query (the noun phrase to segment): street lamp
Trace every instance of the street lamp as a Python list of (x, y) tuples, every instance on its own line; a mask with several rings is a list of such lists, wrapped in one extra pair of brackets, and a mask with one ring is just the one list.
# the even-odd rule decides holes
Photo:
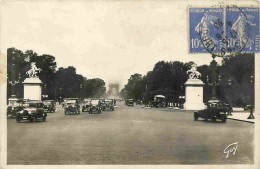
[(60, 104), (62, 100), (62, 88), (59, 88), (60, 93), (59, 91), (60, 97)]
[[(16, 74), (15, 65), (15, 57), (12, 57), (11, 73), (11, 76), (9, 81), (8, 79), (8, 83), (11, 84), (11, 95), (10, 99), (13, 100), (17, 99), (16, 95), (15, 86), (16, 84), (20, 83), (21, 79), (21, 75), (19, 72), (18, 76), (18, 80), (16, 80), (15, 72)], [(15, 54), (14, 50), (12, 53), (13, 54)]]
[[(248, 118), (246, 119), (255, 119), (254, 115), (253, 114), (254, 99), (254, 96), (253, 96), (251, 101), (250, 110), (250, 114)], [(253, 84), (253, 85), (252, 87), (254, 90), (254, 83), (253, 83), (254, 81), (254, 77), (252, 74), (250, 77), (250, 83)]]
[(221, 78), (220, 74), (217, 78), (217, 62), (213, 59), (210, 63), (210, 68), (212, 72), (211, 77), (211, 84), (209, 81), (209, 77), (207, 74), (207, 84), (210, 86), (212, 86), (212, 93), (211, 97), (208, 102), (214, 102), (218, 101), (217, 97), (216, 96), (216, 88), (219, 84), (220, 80), (221, 82)]
[[(232, 116), (232, 109), (233, 108), (229, 107), (229, 110), (227, 115), (230, 116)], [(232, 83), (231, 79), (229, 77), (228, 82), (228, 86), (231, 87)]]
[(82, 97), (82, 90), (83, 86), (84, 85), (80, 84), (80, 95), (79, 96), (81, 101)]

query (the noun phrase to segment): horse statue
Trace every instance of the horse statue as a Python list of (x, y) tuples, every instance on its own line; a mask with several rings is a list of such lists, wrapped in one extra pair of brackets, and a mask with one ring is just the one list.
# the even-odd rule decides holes
[(189, 74), (189, 79), (197, 79), (201, 77), (201, 73), (197, 71), (197, 65), (195, 64), (193, 64), (190, 70), (187, 71), (187, 74)]
[(37, 68), (35, 63), (31, 63), (31, 69), (26, 72), (26, 73), (29, 77), (30, 78), (37, 78), (38, 77), (37, 74), (38, 73), (42, 70), (38, 68)]

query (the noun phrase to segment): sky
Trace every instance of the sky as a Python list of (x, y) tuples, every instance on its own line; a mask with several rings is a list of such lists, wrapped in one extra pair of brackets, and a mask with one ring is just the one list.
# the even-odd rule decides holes
[(58, 67), (64, 67), (73, 66), (77, 69), (77, 73), (81, 74), (89, 78), (102, 78), (107, 84), (112, 83), (119, 83), (121, 88), (126, 84), (131, 74), (138, 73), (145, 75), (148, 71), (152, 70), (155, 63), (162, 60), (167, 61), (179, 61), (186, 62), (193, 61), (199, 65), (205, 64), (209, 64), (211, 60), (211, 54), (189, 54), (188, 45), (189, 32), (188, 13), (188, 3), (179, 1), (150, 1), (131, 0), (120, 2), (115, 0), (103, 1), (48, 1), (10, 1), (1, 1), (1, 52), (6, 55), (7, 48), (14, 47), (23, 51), (32, 50), (39, 54), (49, 54), (55, 56)]

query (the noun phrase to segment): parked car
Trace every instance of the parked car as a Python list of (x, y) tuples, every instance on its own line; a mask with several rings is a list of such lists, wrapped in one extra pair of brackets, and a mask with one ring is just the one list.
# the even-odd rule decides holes
[(44, 107), (43, 105), (44, 112), (55, 112), (56, 108), (56, 104), (54, 100), (44, 100), (43, 103)]
[(90, 105), (91, 99), (84, 99), (82, 103), (82, 112), (89, 111), (90, 109)]
[(102, 107), (100, 99), (92, 99), (90, 105), (90, 106), (89, 114), (93, 114), (91, 113), (96, 112), (100, 114), (102, 111)]
[(105, 101), (106, 105), (106, 109), (108, 109), (114, 111), (114, 105), (115, 107), (114, 103), (114, 99), (106, 99)]
[(203, 110), (195, 111), (194, 114), (194, 120), (196, 121), (200, 118), (202, 118), (206, 120), (211, 119), (212, 121), (216, 121), (218, 119), (222, 121), (223, 123), (226, 122), (227, 118), (227, 114), (229, 110), (229, 108), (224, 104), (220, 102), (211, 102), (213, 103), (208, 103), (207, 108)]
[(24, 100), (22, 99), (17, 99), (19, 100), (15, 100), (9, 101), (9, 103), (7, 109), (7, 117), (10, 118), (14, 118), (16, 117), (16, 113), (22, 110), (23, 108)]
[(139, 98), (136, 102), (136, 105), (141, 105), (142, 103), (142, 102)]
[(125, 101), (125, 105), (130, 106), (134, 106), (134, 103), (133, 99), (126, 99)]
[(43, 107), (43, 103), (41, 101), (31, 100), (24, 103), (24, 108), (20, 111), (16, 113), (16, 121), (19, 122), (22, 120), (30, 120), (32, 122), (36, 120), (37, 119), (41, 119), (42, 121), (46, 121), (47, 115), (48, 114), (44, 112)]
[(65, 115), (70, 114), (80, 114), (80, 107), (78, 98), (67, 98), (65, 103), (64, 106), (65, 112), (64, 110)]

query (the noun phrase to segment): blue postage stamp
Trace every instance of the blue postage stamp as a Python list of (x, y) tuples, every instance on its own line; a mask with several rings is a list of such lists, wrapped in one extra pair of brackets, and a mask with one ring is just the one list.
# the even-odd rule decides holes
[(257, 7), (228, 7), (227, 5), (226, 10), (226, 37), (227, 41), (226, 46), (226, 51), (231, 53), (234, 52), (238, 51), (245, 52), (259, 52), (259, 8)]
[(203, 53), (207, 52), (212, 53), (220, 52), (221, 48), (223, 44), (220, 39), (215, 36), (222, 33), (223, 35), (224, 29), (223, 23), (224, 19), (224, 12), (223, 8), (189, 8), (189, 33), (190, 31), (189, 45), (190, 53)]

